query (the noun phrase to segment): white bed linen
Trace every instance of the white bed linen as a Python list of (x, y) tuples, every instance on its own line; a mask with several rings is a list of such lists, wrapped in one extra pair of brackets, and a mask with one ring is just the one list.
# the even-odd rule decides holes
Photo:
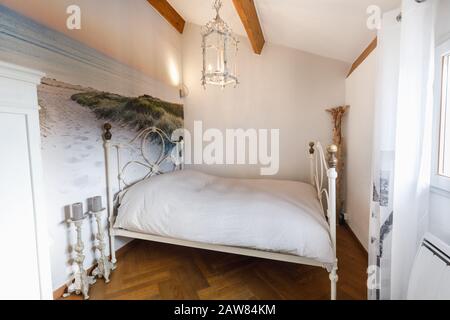
[(128, 189), (122, 198), (114, 228), (121, 228), (126, 230), (203, 243), (242, 247), (290, 254), (313, 259), (326, 264), (334, 263), (332, 244), (329, 235), (329, 227), (323, 215), (314, 189), (311, 185), (292, 181), (262, 180), (251, 180), (220, 178), (194, 171), (184, 170), (158, 176), (140, 182)]

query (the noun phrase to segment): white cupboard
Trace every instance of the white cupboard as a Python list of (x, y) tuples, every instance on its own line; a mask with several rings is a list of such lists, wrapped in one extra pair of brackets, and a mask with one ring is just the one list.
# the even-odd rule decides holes
[(6, 63), (0, 62), (0, 258), (0, 299), (52, 299), (52, 293), (49, 254), (48, 249), (46, 217), (44, 197), (39, 120), (39, 110), (37, 94), (37, 86), (44, 75), (40, 72)]

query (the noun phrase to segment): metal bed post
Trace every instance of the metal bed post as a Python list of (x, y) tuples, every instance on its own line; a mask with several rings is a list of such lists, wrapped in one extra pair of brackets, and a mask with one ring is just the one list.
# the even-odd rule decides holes
[(107, 205), (109, 226), (110, 244), (111, 263), (113, 264), (113, 270), (117, 262), (116, 258), (115, 239), (114, 231), (113, 227), (114, 223), (114, 197), (112, 188), (111, 167), (111, 157), (110, 159), (111, 151), (111, 143), (112, 135), (111, 131), (112, 127), (108, 122), (104, 126), (104, 136), (103, 134), (104, 142), (105, 156), (107, 188)]
[(337, 173), (336, 169), (337, 165), (337, 158), (336, 156), (338, 149), (336, 145), (330, 145), (327, 150), (329, 154), (329, 169), (327, 170), (329, 194), (328, 213), (328, 217), (330, 228), (330, 233), (333, 246), (334, 254), (336, 258), (335, 262), (329, 276), (331, 283), (331, 299), (336, 301), (337, 295), (337, 288), (338, 274), (337, 276), (338, 265), (336, 245), (336, 190), (336, 185)]
[[(329, 278), (331, 282), (331, 300), (336, 300), (337, 296), (337, 285), (338, 277), (337, 273), (338, 269), (337, 250), (336, 251), (337, 245), (336, 233), (337, 229), (336, 219), (336, 180), (338, 175), (336, 170), (337, 164), (337, 157), (338, 147), (335, 145), (331, 145), (327, 148), (328, 156), (328, 161), (326, 160), (323, 149), (320, 143), (309, 142), (309, 155), (311, 167), (310, 176), (312, 185), (317, 189), (317, 192), (320, 203), (325, 213), (325, 208), (322, 201), (322, 198), (325, 194), (327, 201), (326, 215), (330, 230), (330, 234), (335, 260), (329, 273)], [(328, 179), (328, 191), (324, 186), (323, 176), (324, 174), (324, 168)], [(318, 169), (320, 166), (321, 170)]]

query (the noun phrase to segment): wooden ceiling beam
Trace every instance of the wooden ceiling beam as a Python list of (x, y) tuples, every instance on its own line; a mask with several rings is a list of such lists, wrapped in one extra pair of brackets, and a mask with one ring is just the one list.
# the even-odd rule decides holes
[(265, 40), (257, 12), (254, 2), (254, 0), (233, 0), (234, 5), (246, 30), (247, 34), (252, 46), (255, 53), (257, 54), (261, 54), (265, 43)]
[(376, 48), (378, 43), (378, 39), (376, 37), (363, 52), (356, 60), (352, 65), (350, 70), (347, 76), (347, 78), (362, 64), (365, 60)]
[(173, 26), (179, 33), (181, 33), (182, 35), (186, 23), (182, 16), (170, 5), (167, 0), (146, 0)]

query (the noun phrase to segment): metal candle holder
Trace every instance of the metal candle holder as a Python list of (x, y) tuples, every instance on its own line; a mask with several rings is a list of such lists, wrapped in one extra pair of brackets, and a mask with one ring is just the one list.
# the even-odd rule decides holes
[(110, 277), (111, 271), (115, 269), (114, 264), (110, 262), (105, 252), (106, 246), (104, 234), (104, 230), (102, 224), (101, 217), (103, 213), (107, 210), (104, 208), (97, 212), (90, 211), (89, 214), (94, 215), (97, 225), (97, 231), (96, 238), (97, 242), (95, 248), (99, 250), (100, 256), (97, 262), (97, 267), (93, 270), (92, 275), (93, 277), (104, 278), (106, 283), (110, 283)]
[(96, 282), (95, 277), (88, 276), (87, 272), (84, 268), (84, 263), (85, 257), (83, 253), (84, 249), (84, 244), (82, 240), (82, 226), (86, 216), (85, 215), (82, 219), (78, 220), (67, 219), (67, 223), (75, 225), (77, 233), (77, 243), (74, 249), (76, 253), (75, 261), (78, 265), (78, 269), (75, 274), (74, 279), (67, 289), (67, 293), (64, 294), (63, 297), (67, 297), (74, 293), (77, 295), (83, 294), (85, 300), (89, 299), (89, 290), (90, 286)]

